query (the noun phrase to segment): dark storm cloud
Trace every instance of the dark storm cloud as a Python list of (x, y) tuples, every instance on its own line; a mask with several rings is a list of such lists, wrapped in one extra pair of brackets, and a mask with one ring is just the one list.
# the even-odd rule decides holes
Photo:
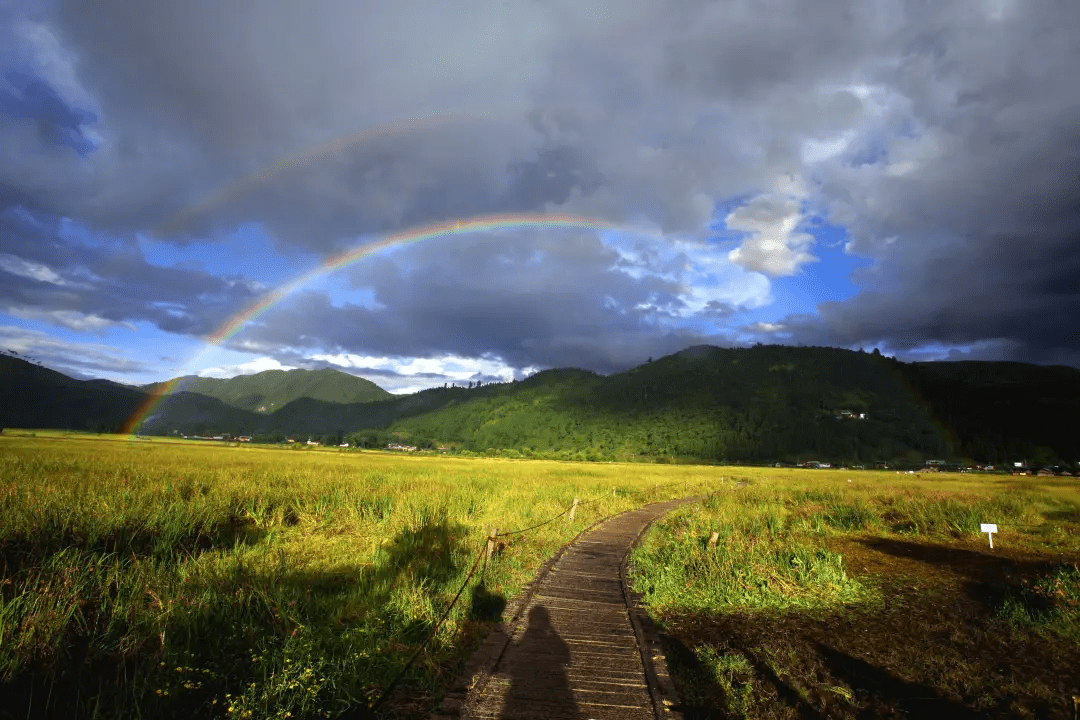
[[(794, 273), (815, 260), (815, 241), (799, 229), (812, 211), (850, 229), (849, 250), (874, 262), (854, 277), (861, 290), (852, 298), (785, 321), (789, 342), (886, 345), (903, 350), (935, 344), (970, 346), (1023, 359), (1077, 358), (1076, 241), (1080, 231), (1080, 84), (1076, 83), (1080, 5), (1072, 0), (741, 2), (421, 2), (225, 3), (156, 2), (136, 12), (120, 0), (0, 11), (0, 59), (14, 71), (0, 88), (0, 204), (72, 221), (122, 239), (143, 231), (181, 243), (213, 239), (245, 222), (260, 222), (282, 247), (329, 253), (355, 243), (356, 236), (486, 213), (556, 210), (701, 236), (718, 203), (737, 195), (750, 204), (726, 209), (738, 231), (715, 259), (777, 277)], [(686, 289), (652, 274), (631, 278), (623, 260), (601, 247), (553, 250), (531, 234), (517, 252), (476, 242), (422, 249), (406, 264), (366, 261), (357, 284), (371, 288), (387, 309), (339, 308), (307, 295), (249, 332), (268, 347), (325, 347), (398, 355), (493, 354), (510, 362), (613, 368), (700, 340), (703, 333), (671, 324), (688, 303)], [(116, 323), (148, 319), (170, 332), (203, 333), (254, 297), (244, 280), (153, 267), (129, 246), (92, 251), (52, 236), (3, 245), (6, 301), (28, 313), (80, 312)], [(707, 299), (698, 321), (735, 321), (737, 303)], [(281, 170), (283, 160), (329, 143), (330, 150)], [(380, 127), (337, 147), (333, 139)]]
[(788, 318), (785, 322), (793, 340), (806, 343), (851, 346), (881, 343), (902, 355), (928, 343), (963, 346), (978, 345), (974, 357), (1045, 363), (1080, 364), (1080, 333), (1076, 329), (1080, 311), (1080, 291), (1075, 280), (1080, 272), (1080, 260), (1075, 253), (1075, 237), (1013, 236), (988, 238), (974, 246), (964, 243), (944, 246), (929, 242), (935, 253), (906, 255), (882, 266), (891, 270), (865, 273), (862, 280), (865, 289), (850, 301), (820, 304), (817, 316)]
[(928, 344), (971, 346), (975, 356), (1080, 365), (1080, 338), (1075, 331), (1080, 309), (1075, 277), (1080, 270), (1076, 249), (1080, 231), (1080, 91), (1067, 69), (1080, 59), (1075, 30), (1080, 24), (1080, 8), (1074, 3), (1018, 4), (1009, 20), (970, 27), (958, 6), (934, 4), (918, 28), (905, 33), (913, 55), (885, 77), (911, 100), (914, 119), (923, 127), (922, 139), (894, 141), (891, 151), (913, 158), (913, 165), (894, 175), (873, 175), (860, 168), (838, 168), (827, 177), (823, 190), (834, 198), (837, 215), (849, 224), (854, 251), (876, 258), (876, 267), (855, 274), (862, 291), (849, 301), (820, 305), (818, 317), (789, 319), (793, 341), (850, 345), (881, 342), (902, 352)]
[[(159, 2), (137, 14), (118, 1), (62, 4), (54, 27), (78, 58), (79, 75), (115, 139), (94, 180), (110, 180), (109, 203), (83, 206), (81, 214), (106, 227), (144, 229), (170, 204), (174, 212), (281, 158), (364, 127), (435, 112), (486, 117), (490, 121), (475, 138), (454, 125), (397, 138), (391, 134), (335, 154), (328, 163), (296, 174), (237, 207), (216, 208), (226, 226), (249, 218), (264, 221), (287, 242), (326, 247), (340, 236), (398, 228), (404, 224), (486, 212), (536, 210), (568, 203), (616, 220), (643, 215), (670, 229), (695, 231), (707, 217), (705, 199), (769, 183), (772, 173), (797, 163), (798, 133), (829, 131), (836, 124), (827, 102), (812, 112), (778, 113), (769, 104), (798, 102), (806, 84), (847, 72), (872, 40), (865, 39), (868, 20), (844, 3), (804, 10), (778, 6), (753, 13), (719, 3), (684, 3), (675, 10), (650, 3), (621, 2), (584, 9), (572, 3), (467, 3), (451, 12), (419, 3), (322, 3), (317, 9), (281, 3), (271, 12), (252, 3), (231, 3), (208, 13), (186, 3)], [(142, 191), (148, 178), (171, 200)], [(586, 202), (602, 186), (607, 194)]]

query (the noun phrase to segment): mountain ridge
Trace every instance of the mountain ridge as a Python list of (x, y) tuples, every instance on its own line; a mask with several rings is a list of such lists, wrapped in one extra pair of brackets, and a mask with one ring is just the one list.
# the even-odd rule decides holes
[(361, 403), (392, 398), (393, 395), (369, 380), (331, 368), (313, 370), (294, 369), (290, 370), (273, 369), (229, 378), (213, 378), (191, 375), (142, 386), (148, 392), (156, 392), (174, 381), (180, 390), (215, 398), (233, 407), (251, 412), (270, 414), (291, 402), (304, 397), (342, 404)]
[[(548, 369), (520, 381), (463, 387), (438, 387), (403, 396), (389, 395), (363, 402), (344, 402), (305, 396), (289, 400), (273, 411), (251, 411), (217, 398), (183, 389), (171, 394), (139, 430), (148, 434), (243, 434), (276, 441), (289, 437), (317, 437), (379, 448), (396, 439), (472, 453), (505, 452), (536, 456), (582, 459), (627, 459), (694, 458), (707, 461), (786, 462), (814, 459), (864, 463), (932, 457), (965, 457), (1000, 462), (1013, 458), (1049, 463), (1080, 460), (1080, 443), (1072, 429), (1080, 412), (1080, 369), (982, 361), (905, 363), (877, 354), (829, 348), (696, 346), (608, 376), (574, 368)], [(6, 426), (93, 429), (124, 422), (160, 383), (136, 391), (111, 383), (76, 380), (15, 358), (0, 357), (4, 396), (0, 401), (0, 423)], [(328, 369), (319, 371), (276, 371), (256, 381), (296, 379), (292, 392), (321, 378), (339, 381), (349, 375)], [(369, 387), (366, 380), (346, 381), (355, 390)], [(200, 384), (220, 391), (228, 380)]]

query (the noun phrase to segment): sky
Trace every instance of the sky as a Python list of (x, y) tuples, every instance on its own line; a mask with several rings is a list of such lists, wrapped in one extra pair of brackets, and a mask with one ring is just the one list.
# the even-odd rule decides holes
[(141, 384), (188, 374), (223, 377), (272, 369), (332, 367), (362, 376), (397, 394), (445, 384), (508, 380), (557, 366), (614, 373), (692, 345), (745, 346), (759, 343), (875, 349), (903, 360), (982, 359), (1080, 366), (1080, 82), (1080, 4), (1072, 0), (678, 0), (387, 0), (310, 2), (157, 0), (133, 12), (129, 0), (0, 0), (0, 348), (77, 377)]

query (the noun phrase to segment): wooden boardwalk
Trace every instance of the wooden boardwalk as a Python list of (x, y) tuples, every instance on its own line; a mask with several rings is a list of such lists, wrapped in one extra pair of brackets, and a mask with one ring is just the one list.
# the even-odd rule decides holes
[(444, 700), (441, 717), (522, 719), (527, 720), (574, 718), (645, 720), (673, 716), (665, 710), (674, 695), (662, 654), (625, 582), (625, 559), (634, 541), (652, 521), (691, 498), (648, 505), (612, 518), (581, 536), (543, 569), (521, 600), (522, 604), (511, 623), (492, 634), (472, 658), (466, 680)]

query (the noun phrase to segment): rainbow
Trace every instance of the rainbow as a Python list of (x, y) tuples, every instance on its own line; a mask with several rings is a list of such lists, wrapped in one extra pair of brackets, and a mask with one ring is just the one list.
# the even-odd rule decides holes
[(274, 163), (248, 175), (195, 204), (186, 207), (168, 217), (155, 228), (154, 234), (160, 236), (181, 232), (193, 220), (218, 206), (235, 201), (255, 188), (286, 172), (302, 168), (316, 161), (338, 153), (348, 148), (380, 137), (425, 130), (456, 122), (484, 120), (483, 116), (469, 115), (440, 114), (424, 117), (408, 118), (377, 126), (343, 136), (292, 155), (283, 157)]
[[(317, 278), (345, 267), (387, 248), (419, 242), (430, 238), (501, 229), (542, 228), (576, 228), (627, 232), (652, 235), (656, 233), (601, 220), (562, 214), (499, 214), (431, 224), (395, 233), (330, 258), (317, 267), (269, 293), (229, 319), (207, 338), (204, 347), (183, 366), (188, 368), (212, 348), (224, 343), (240, 332), (247, 323), (258, 318), (295, 291)], [(180, 377), (163, 383), (144, 400), (123, 426), (122, 432), (129, 435), (161, 407), (163, 402), (175, 391), (180, 383)]]

